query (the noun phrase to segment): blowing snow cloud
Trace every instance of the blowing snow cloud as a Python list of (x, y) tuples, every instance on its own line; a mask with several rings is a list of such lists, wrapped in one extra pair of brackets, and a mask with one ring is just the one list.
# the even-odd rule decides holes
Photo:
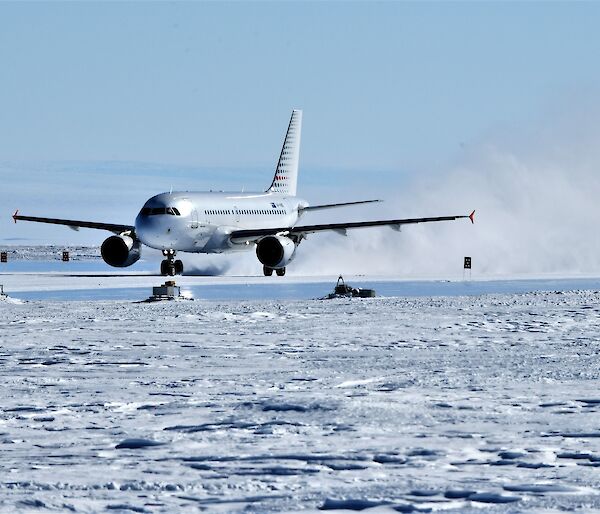
[[(476, 223), (472, 227), (466, 220), (437, 224), (408, 226), (399, 234), (389, 229), (355, 230), (346, 238), (338, 236), (312, 236), (300, 246), (297, 260), (293, 264), (293, 272), (300, 274), (329, 273), (362, 273), (391, 274), (409, 277), (424, 276), (451, 277), (462, 273), (462, 257), (473, 256), (475, 276), (600, 274), (600, 240), (597, 227), (600, 220), (600, 109), (579, 108), (575, 111), (552, 113), (528, 130), (520, 130), (493, 135), (469, 147), (455, 163), (433, 174), (417, 178), (395, 195), (386, 197), (385, 215), (395, 217), (459, 214), (466, 214), (477, 208)], [(383, 213), (370, 210), (369, 219)]]

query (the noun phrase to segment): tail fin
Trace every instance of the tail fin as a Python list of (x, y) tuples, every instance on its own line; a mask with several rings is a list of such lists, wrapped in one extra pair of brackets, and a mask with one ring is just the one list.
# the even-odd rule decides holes
[(301, 134), (302, 114), (302, 110), (293, 110), (284, 142), (283, 146), (272, 183), (267, 192), (273, 192), (286, 194), (292, 196), (296, 195)]

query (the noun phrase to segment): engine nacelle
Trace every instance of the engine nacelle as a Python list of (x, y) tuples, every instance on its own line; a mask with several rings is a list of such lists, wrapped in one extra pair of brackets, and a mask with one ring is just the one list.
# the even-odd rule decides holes
[(258, 241), (256, 248), (256, 252), (258, 259), (263, 265), (274, 269), (283, 268), (293, 259), (296, 248), (296, 244), (292, 240), (287, 237), (281, 236), (266, 236)]
[(125, 235), (113, 235), (106, 239), (101, 246), (101, 255), (104, 261), (111, 266), (116, 267), (127, 267), (133, 264), (139, 260), (141, 255), (141, 245), (140, 241), (129, 236)]

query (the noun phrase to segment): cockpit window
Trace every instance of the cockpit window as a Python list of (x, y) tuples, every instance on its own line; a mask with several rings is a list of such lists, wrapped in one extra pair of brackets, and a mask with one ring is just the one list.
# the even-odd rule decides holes
[(173, 207), (163, 207), (155, 208), (143, 207), (141, 211), (141, 215), (164, 215), (164, 214), (180, 216), (180, 212), (177, 208)]

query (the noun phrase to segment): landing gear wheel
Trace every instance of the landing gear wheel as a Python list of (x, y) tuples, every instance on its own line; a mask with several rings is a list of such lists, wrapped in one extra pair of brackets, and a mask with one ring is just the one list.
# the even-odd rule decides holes
[(182, 275), (183, 273), (183, 262), (180, 260), (175, 260), (174, 262), (174, 266), (175, 274)]
[(276, 274), (281, 277), (285, 275), (286, 271), (286, 268), (279, 268), (277, 269), (276, 270)]
[(161, 275), (165, 276), (168, 275), (169, 262), (167, 260), (163, 260), (162, 262), (161, 260), (161, 267), (160, 269)]
[(263, 272), (264, 276), (272, 276), (273, 272), (273, 268), (267, 267), (268, 266), (263, 266)]
[(163, 250), (162, 253), (166, 258), (161, 263), (161, 275), (175, 276), (177, 274), (183, 274), (183, 264), (181, 260), (175, 260), (175, 250)]

